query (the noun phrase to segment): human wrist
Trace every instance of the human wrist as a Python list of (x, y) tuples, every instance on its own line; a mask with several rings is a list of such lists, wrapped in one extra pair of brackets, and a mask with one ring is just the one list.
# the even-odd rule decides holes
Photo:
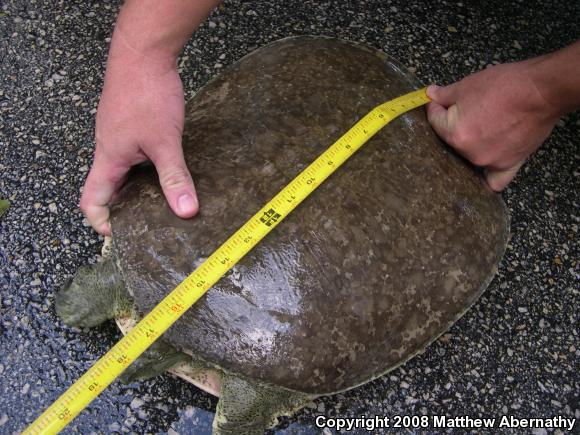
[(576, 43), (561, 50), (551, 53), (526, 61), (530, 77), (539, 92), (546, 102), (552, 113), (557, 117), (562, 116), (580, 107), (580, 86), (578, 82), (578, 72), (580, 69), (580, 43)]
[(119, 65), (122, 70), (130, 71), (133, 68), (153, 70), (164, 72), (176, 68), (178, 52), (170, 48), (152, 45), (148, 46), (145, 42), (137, 43), (124, 34), (123, 28), (115, 28), (111, 42), (108, 61), (108, 69), (115, 69), (115, 65)]
[(551, 76), (550, 71), (551, 69), (549, 55), (546, 55), (525, 61), (530, 79), (538, 93), (545, 102), (544, 110), (551, 115), (558, 117), (562, 116), (565, 112), (562, 106), (559, 94), (558, 84)]
[(118, 51), (123, 55), (139, 58), (144, 58), (149, 63), (170, 65), (175, 63), (180, 52), (192, 33), (219, 2), (218, 0), (205, 0), (170, 2), (154, 0), (125, 0), (120, 12), (116, 23), (111, 46), (111, 52), (116, 55)]

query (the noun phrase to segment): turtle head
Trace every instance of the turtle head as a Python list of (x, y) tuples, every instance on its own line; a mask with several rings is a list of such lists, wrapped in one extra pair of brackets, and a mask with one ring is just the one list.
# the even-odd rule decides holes
[(99, 264), (83, 266), (78, 269), (73, 279), (69, 279), (55, 296), (56, 313), (68, 326), (87, 327), (95, 326), (124, 312), (129, 311), (131, 303), (118, 270), (110, 259)]

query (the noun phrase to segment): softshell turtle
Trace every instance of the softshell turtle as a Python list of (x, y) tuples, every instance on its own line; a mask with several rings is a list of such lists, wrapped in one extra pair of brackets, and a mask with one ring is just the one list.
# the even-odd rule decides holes
[[(390, 371), (427, 347), (472, 305), (490, 282), (504, 251), (508, 234), (508, 216), (501, 198), (492, 192), (473, 168), (442, 144), (429, 126), (423, 108), (400, 117), (382, 130), (227, 274), (162, 337), (162, 341), (130, 368), (132, 377), (147, 377), (183, 361), (198, 381), (213, 372), (210, 388), (220, 395), (213, 427), (216, 433), (259, 433), (276, 421), (276, 416), (292, 412), (317, 396), (332, 394), (359, 386)], [(108, 260), (80, 269), (73, 280), (56, 297), (57, 312), (69, 324), (89, 326), (123, 314), (139, 317), (151, 309), (267, 201), (371, 108), (421, 86), (417, 79), (399, 63), (378, 50), (332, 38), (302, 37), (281, 40), (252, 52), (202, 88), (189, 104), (183, 141), (185, 157), (196, 184), (201, 206), (198, 216), (188, 220), (177, 219), (166, 203), (153, 168), (141, 168), (132, 175), (111, 210), (113, 248)]]

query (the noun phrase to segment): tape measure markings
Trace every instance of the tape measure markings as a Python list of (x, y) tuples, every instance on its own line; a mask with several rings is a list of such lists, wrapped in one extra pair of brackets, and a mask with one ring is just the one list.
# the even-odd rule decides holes
[(385, 125), (398, 116), (429, 101), (423, 88), (378, 106), (366, 115), (317, 158), (234, 233), (195, 270), (173, 290), (124, 337), (118, 342), (32, 423), (23, 434), (55, 433), (62, 429), (131, 364), (191, 306), (245, 255), (354, 153)]

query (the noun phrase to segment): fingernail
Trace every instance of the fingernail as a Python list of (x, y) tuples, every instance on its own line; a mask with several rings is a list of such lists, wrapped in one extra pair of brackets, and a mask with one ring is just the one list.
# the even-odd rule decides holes
[(430, 95), (428, 94), (431, 94), (431, 96), (433, 92), (438, 92), (436, 91), (440, 88), (439, 86), (435, 84), (432, 84), (428, 86), (426, 92), (429, 97)]
[(191, 194), (185, 193), (187, 194), (183, 194), (178, 198), (177, 207), (179, 212), (185, 214), (190, 213), (194, 211), (196, 206), (196, 202), (195, 200)]

